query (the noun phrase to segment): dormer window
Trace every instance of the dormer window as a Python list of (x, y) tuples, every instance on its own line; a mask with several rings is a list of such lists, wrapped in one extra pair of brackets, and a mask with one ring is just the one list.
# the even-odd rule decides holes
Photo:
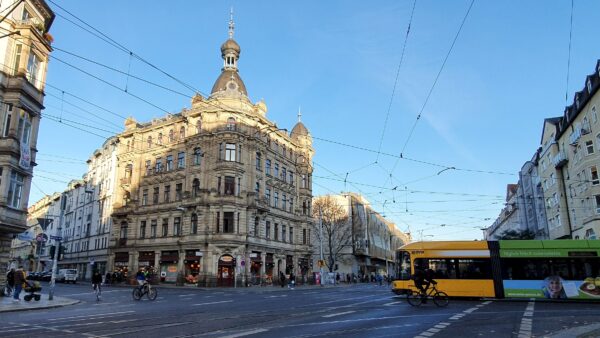
[(227, 130), (235, 130), (236, 128), (236, 122), (235, 118), (231, 117), (227, 119)]
[(592, 86), (591, 81), (589, 78), (586, 85), (587, 87), (588, 93), (591, 93), (592, 89)]
[(200, 133), (202, 129), (202, 123), (201, 119), (199, 119), (196, 121), (196, 125), (197, 133)]
[(578, 94), (576, 97), (576, 107), (578, 110), (580, 106), (580, 102)]

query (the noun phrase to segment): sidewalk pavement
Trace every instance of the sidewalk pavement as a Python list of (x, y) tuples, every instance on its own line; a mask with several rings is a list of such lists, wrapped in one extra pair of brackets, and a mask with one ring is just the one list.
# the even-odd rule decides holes
[(547, 336), (553, 338), (591, 338), (600, 337), (600, 323), (591, 324), (572, 328), (559, 331)]
[(0, 297), (0, 313), (6, 312), (23, 311), (52, 308), (59, 307), (76, 304), (81, 301), (73, 299), (62, 297), (57, 297), (56, 295), (52, 301), (48, 300), (48, 294), (42, 294), (42, 298), (38, 301), (32, 300), (28, 302), (22, 299), (18, 302), (13, 302), (13, 297)]

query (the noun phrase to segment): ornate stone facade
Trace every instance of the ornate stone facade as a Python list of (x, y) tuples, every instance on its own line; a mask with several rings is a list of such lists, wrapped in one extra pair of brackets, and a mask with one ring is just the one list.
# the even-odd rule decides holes
[(0, 57), (3, 61), (0, 71), (0, 114), (2, 126), (0, 133), (0, 203), (0, 285), (4, 281), (8, 264), (12, 238), (15, 234), (23, 232), (27, 229), (27, 205), (37, 150), (37, 137), (39, 124), (43, 107), (44, 87), (49, 54), (51, 50), (50, 44), (52, 39), (48, 32), (55, 16), (44, 0), (27, 0), (16, 2), (1, 2), (0, 9), (3, 18), (0, 24), (4, 35), (0, 42)]
[(108, 269), (126, 271), (132, 276), (139, 267), (153, 267), (162, 282), (190, 282), (205, 286), (231, 286), (235, 283), (258, 283), (275, 279), (279, 271), (304, 275), (308, 273), (312, 250), (308, 236), (313, 223), (311, 216), (313, 156), (312, 139), (305, 126), (299, 121), (290, 134), (266, 118), (267, 108), (263, 101), (254, 104), (249, 100), (244, 83), (238, 73), (237, 64), (241, 48), (233, 39), (233, 22), (230, 22), (230, 37), (221, 47), (224, 66), (209, 97), (195, 95), (190, 109), (145, 123), (139, 123), (131, 118), (126, 121), (126, 130), (118, 136), (117, 179)]

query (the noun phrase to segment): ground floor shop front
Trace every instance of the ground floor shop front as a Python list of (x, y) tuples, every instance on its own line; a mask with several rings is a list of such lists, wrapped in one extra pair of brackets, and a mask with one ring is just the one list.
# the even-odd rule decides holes
[(196, 285), (204, 287), (226, 287), (256, 285), (261, 285), (279, 282), (279, 276), (283, 273), (287, 279), (292, 272), (297, 278), (298, 284), (308, 279), (310, 256), (308, 252), (276, 250), (265, 248), (228, 247), (215, 245), (202, 248), (201, 246), (176, 249), (168, 247), (131, 250), (114, 250), (109, 254), (108, 269), (110, 273), (117, 273), (122, 279), (131, 281), (139, 269), (143, 269), (149, 272), (149, 277), (152, 282)]

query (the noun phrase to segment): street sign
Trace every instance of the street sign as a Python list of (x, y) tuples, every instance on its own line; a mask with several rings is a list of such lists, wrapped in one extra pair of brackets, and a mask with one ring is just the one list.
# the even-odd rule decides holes
[(41, 233), (36, 236), (36, 241), (39, 242), (47, 242), (48, 238), (47, 234)]
[(55, 236), (51, 235), (50, 238), (52, 240), (61, 241), (62, 239), (62, 237), (60, 236)]
[(30, 241), (34, 240), (33, 234), (28, 231), (25, 232), (17, 235), (17, 239), (21, 240), (22, 241)]
[(203, 256), (203, 253), (201, 251), (197, 251), (196, 250), (195, 255), (199, 257)]
[(241, 262), (241, 266), (244, 267), (245, 266), (245, 262), (243, 259)]

